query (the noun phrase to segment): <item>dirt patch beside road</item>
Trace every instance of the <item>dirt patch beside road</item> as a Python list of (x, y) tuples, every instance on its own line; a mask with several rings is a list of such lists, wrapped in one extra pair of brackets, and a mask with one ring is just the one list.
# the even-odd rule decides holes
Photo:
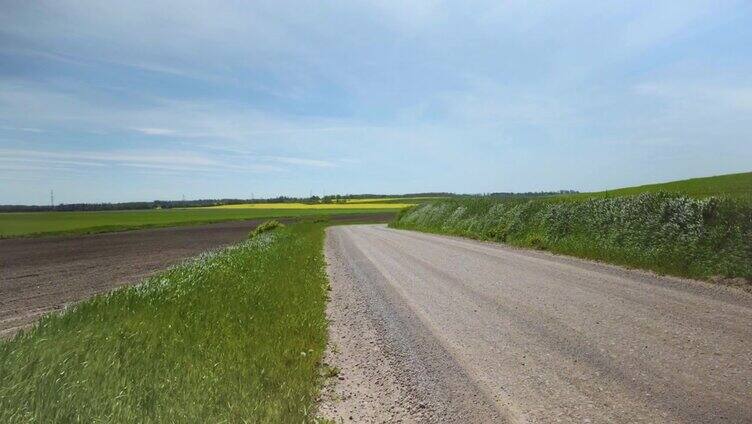
[[(235, 243), (247, 237), (248, 232), (264, 220), (251, 220), (205, 225), (175, 227), (81, 236), (9, 239), (0, 240), (0, 337), (10, 336), (20, 329), (31, 324), (43, 314), (59, 310), (69, 304), (124, 285), (138, 282), (150, 274), (173, 265), (207, 250)], [(354, 214), (330, 216), (333, 222), (387, 221), (394, 214)]]

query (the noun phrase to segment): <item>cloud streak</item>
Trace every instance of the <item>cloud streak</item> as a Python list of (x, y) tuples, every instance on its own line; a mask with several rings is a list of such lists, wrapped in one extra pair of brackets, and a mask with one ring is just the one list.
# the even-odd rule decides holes
[[(161, 151), (119, 151), (97, 152), (86, 151), (68, 152), (30, 150), (16, 149), (0, 149), (0, 166), (6, 169), (23, 170), (49, 170), (51, 166), (57, 169), (78, 169), (56, 166), (60, 165), (71, 165), (100, 168), (114, 165), (137, 168), (187, 172), (226, 172), (279, 173), (287, 170), (283, 165), (304, 166), (322, 168), (337, 166), (329, 161), (293, 157), (265, 156), (243, 154), (240, 158), (210, 157), (193, 154)], [(8, 165), (1, 164), (7, 161)]]

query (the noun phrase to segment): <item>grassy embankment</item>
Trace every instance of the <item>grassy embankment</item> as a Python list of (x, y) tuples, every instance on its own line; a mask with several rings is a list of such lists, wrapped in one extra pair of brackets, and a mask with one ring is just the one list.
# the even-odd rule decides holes
[(600, 193), (532, 199), (503, 200), (481, 197), (448, 200), (420, 206), (401, 212), (391, 226), (407, 229), (464, 236), (482, 240), (499, 241), (519, 246), (536, 248), (681, 276), (706, 279), (717, 277), (752, 279), (752, 201), (752, 173), (747, 173), (624, 189)]
[(344, 214), (393, 212), (410, 205), (378, 203), (362, 205), (334, 204), (329, 205), (325, 204), (309, 205), (297, 203), (281, 204), (236, 205), (221, 207), (153, 210), (75, 212), (40, 212), (0, 213), (0, 238), (40, 235), (69, 234), (86, 234), (148, 228), (209, 223), (240, 220)]
[(149, 278), (144, 283), (85, 301), (58, 315), (47, 315), (37, 326), (6, 341), (0, 341), (0, 423), (29, 422), (313, 422), (312, 407), (320, 382), (318, 366), (326, 341), (325, 307), (327, 282), (322, 251), (324, 225), (309, 223), (289, 226), (258, 234), (242, 244), (203, 256)]
[(580, 199), (628, 196), (646, 193), (656, 193), (661, 192), (676, 193), (695, 198), (703, 198), (717, 196), (752, 202), (752, 172), (689, 179), (663, 183), (645, 185), (591, 193), (582, 193), (562, 196), (570, 198)]

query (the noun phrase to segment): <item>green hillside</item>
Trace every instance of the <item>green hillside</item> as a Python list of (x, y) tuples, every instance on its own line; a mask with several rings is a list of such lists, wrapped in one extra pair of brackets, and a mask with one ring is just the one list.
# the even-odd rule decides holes
[(698, 198), (713, 196), (722, 196), (752, 201), (752, 172), (740, 173), (698, 178), (623, 188), (599, 192), (587, 193), (565, 196), (576, 198), (629, 196), (648, 192), (652, 193), (661, 191), (675, 193), (679, 193)]

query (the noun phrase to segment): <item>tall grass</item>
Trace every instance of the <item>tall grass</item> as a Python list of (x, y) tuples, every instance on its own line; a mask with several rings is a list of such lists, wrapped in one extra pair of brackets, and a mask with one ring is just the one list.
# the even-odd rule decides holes
[(319, 224), (300, 224), (263, 233), (239, 245), (209, 254), (155, 276), (140, 284), (80, 303), (62, 314), (45, 317), (36, 327), (8, 341), (0, 342), (0, 423), (29, 422), (59, 423), (68, 422), (305, 422), (313, 420), (311, 408), (318, 390), (317, 366), (326, 342), (325, 297), (327, 283), (322, 252), (323, 226)]
[(449, 200), (420, 206), (401, 212), (391, 225), (395, 227), (505, 242), (515, 245), (550, 250), (556, 252), (654, 270), (660, 272), (697, 278), (724, 277), (741, 277), (752, 280), (752, 205), (742, 200), (712, 197), (700, 199), (666, 193), (645, 193), (635, 196), (578, 200), (566, 199), (513, 200), (501, 201), (483, 197)]

